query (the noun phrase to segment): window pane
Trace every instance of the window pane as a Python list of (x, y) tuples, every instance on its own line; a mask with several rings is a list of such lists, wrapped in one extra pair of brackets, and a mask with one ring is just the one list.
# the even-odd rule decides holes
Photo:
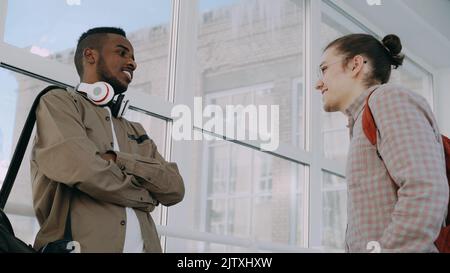
[(346, 208), (347, 196), (346, 181), (342, 178), (326, 172), (323, 172), (323, 223), (322, 246), (326, 248), (337, 249), (343, 249), (345, 248), (344, 244), (347, 221), (347, 213)]
[[(250, 148), (229, 142), (216, 140), (206, 141), (194, 143), (195, 151), (192, 162), (192, 176), (184, 178), (190, 183), (183, 204), (183, 215), (179, 214), (181, 210), (173, 209), (170, 214), (172, 226), (184, 227), (181, 231), (203, 232), (245, 240), (251, 239), (258, 242), (283, 244), (287, 246), (294, 246), (303, 247), (304, 225), (303, 212), (305, 208), (304, 204), (305, 166), (254, 150)], [(179, 246), (176, 241), (168, 244), (168, 252), (196, 252), (203, 246), (205, 251), (209, 251), (208, 246), (203, 243), (197, 245)]]
[(170, 241), (172, 245), (183, 245), (187, 246), (188, 251), (179, 251), (175, 249), (169, 249), (169, 252), (176, 253), (184, 253), (188, 252), (193, 253), (255, 253), (259, 251), (254, 248), (250, 247), (246, 248), (242, 246), (229, 245), (223, 244), (213, 243), (205, 241), (190, 240), (170, 237), (167, 237), (169, 241)]
[(30, 245), (34, 245), (34, 240), (39, 230), (39, 224), (37, 220), (34, 216), (32, 217), (26, 216), (22, 216), (8, 213), (8, 219), (10, 220), (11, 224), (13, 227), (15, 236)]
[[(322, 132), (324, 143), (324, 158), (336, 160), (345, 162), (347, 156), (350, 140), (347, 126), (348, 120), (345, 115), (339, 112), (331, 113), (327, 113), (322, 108), (323, 122)], [(323, 5), (324, 11), (322, 14), (321, 35), (321, 48), (323, 49), (332, 41), (341, 36), (356, 32), (365, 32), (356, 26), (341, 14), (325, 4)]]
[(345, 162), (347, 157), (350, 141), (349, 132), (347, 127), (348, 121), (347, 117), (342, 113), (338, 112), (334, 113), (329, 113), (323, 112), (323, 131), (322, 131), (324, 139), (324, 154), (325, 158), (337, 160)]
[(428, 72), (420, 67), (409, 60), (405, 59), (403, 66), (396, 70), (393, 70), (390, 82), (393, 83), (401, 84), (412, 90), (414, 92), (424, 97), (428, 102), (433, 109), (433, 104), (432, 75)]
[[(7, 70), (0, 68), (0, 82), (2, 82), (3, 89), (0, 95), (0, 145), (1, 175), (0, 180), (2, 185), (4, 179), (17, 143), (19, 137), (32, 104), (37, 94), (49, 84), (45, 82)], [(29, 157), (34, 136), (34, 132), (29, 143), (11, 193), (6, 206), (6, 212), (18, 237), (30, 245), (34, 242), (34, 237), (37, 231), (32, 203), (30, 168)]]
[[(26, 50), (38, 55), (72, 65), (76, 42), (82, 33), (93, 27), (107, 26), (120, 27), (124, 29), (135, 50), (135, 54), (138, 65), (131, 87), (160, 97), (167, 98), (167, 85), (169, 38), (170, 31), (169, 26), (171, 15), (171, 0), (136, 0), (131, 4), (126, 4), (126, 10), (124, 14), (124, 2), (119, 0), (101, 0), (91, 1), (77, 0), (69, 1), (41, 0), (37, 3), (32, 0), (15, 0), (8, 2), (8, 7), (5, 31), (5, 42)], [(134, 20), (128, 19), (131, 13)], [(43, 18), (51, 18), (51, 20), (43, 20)]]
[(15, 76), (18, 75), (0, 68), (0, 82), (2, 83), (3, 89), (0, 95), (1, 96), (0, 103), (0, 155), (0, 180), (3, 181), (12, 155), (13, 149), (14, 130), (16, 122), (15, 115), (16, 115), (17, 89), (18, 85)]
[(248, 106), (249, 105), (280, 105), (280, 142), (290, 144), (303, 149), (305, 132), (304, 121), (304, 104), (303, 65), (304, 59), (303, 50), (304, 0), (230, 0), (226, 1), (208, 0), (199, 0), (200, 15), (198, 28), (197, 67), (197, 72), (195, 94), (204, 98), (203, 103), (208, 104), (218, 104), (224, 107), (227, 104)]

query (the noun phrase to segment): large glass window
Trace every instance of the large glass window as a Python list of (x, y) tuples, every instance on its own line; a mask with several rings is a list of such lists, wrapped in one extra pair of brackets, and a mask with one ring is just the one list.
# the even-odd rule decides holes
[[(227, 97), (228, 104), (237, 105), (278, 105), (280, 109), (280, 142), (304, 149), (304, 137), (305, 133), (304, 118), (304, 94), (303, 75), (304, 47), (303, 49), (304, 5), (304, 0), (249, 0), (233, 1), (199, 0), (200, 17), (198, 26), (197, 51), (197, 62), (195, 80), (195, 95), (203, 97), (216, 96), (220, 93), (222, 98)], [(203, 99), (204, 104), (212, 102)]]
[[(2, 148), (1, 154), (2, 162), (2, 175), (1, 180), (2, 184), (11, 161), (12, 156), (32, 103), (39, 91), (49, 84), (11, 71), (0, 68), (0, 78), (4, 87), (3, 91), (0, 95), (2, 103), (4, 107), (0, 107), (0, 115), (5, 122), (1, 122), (2, 139), (0, 140)], [(29, 162), (32, 140), (31, 138), (10, 196), (6, 205), (6, 212), (18, 237), (31, 245), (34, 241), (34, 237), (39, 228), (32, 206), (31, 182), (29, 170), (31, 166)]]
[(407, 87), (412, 91), (424, 97), (428, 102), (432, 110), (434, 105), (433, 94), (433, 79), (431, 74), (410, 60), (405, 58), (404, 65), (397, 70), (393, 70), (391, 77), (390, 82), (400, 84)]
[(2, 98), (0, 101), (0, 112), (1, 110), (0, 119), (0, 169), (0, 178), (2, 182), (6, 174), (7, 168), (9, 164), (9, 160), (12, 154), (13, 136), (15, 125), (16, 120), (14, 115), (16, 108), (17, 95), (16, 91), (17, 87), (17, 82), (16, 82), (13, 74), (3, 69), (0, 69), (0, 82), (2, 83), (3, 89), (1, 93)]
[(120, 27), (124, 29), (135, 50), (136, 61), (138, 65), (131, 87), (148, 93), (157, 96), (168, 98), (167, 90), (169, 45), (170, 36), (171, 0), (158, 0), (154, 1), (136, 0), (126, 6), (122, 0), (97, 0), (93, 1), (75, 0), (66, 1), (46, 0), (35, 1), (31, 0), (8, 1), (8, 7), (4, 38), (5, 42), (23, 49), (37, 55), (64, 63), (73, 66), (74, 51), (79, 37), (90, 28), (107, 26)]
[[(305, 129), (304, 46), (304, 0), (223, 0), (199, 0), (196, 48), (196, 64), (191, 66), (194, 72), (194, 96), (202, 97), (204, 105), (217, 105), (223, 109), (227, 106), (267, 106), (278, 105), (280, 110), (280, 142), (301, 151), (305, 148)], [(184, 200), (185, 211), (189, 214), (187, 228), (193, 232), (201, 232), (215, 236), (225, 236), (230, 243), (215, 244), (212, 240), (192, 241), (169, 238), (168, 251), (227, 251), (237, 251), (234, 240), (247, 240), (289, 246), (304, 247), (307, 222), (304, 211), (307, 207), (306, 200), (306, 166), (255, 150), (240, 143), (212, 140), (194, 143), (192, 174), (186, 179), (190, 182), (188, 191), (189, 197)]]
[[(340, 112), (334, 113), (327, 113), (322, 109), (323, 120), (322, 131), (324, 143), (324, 158), (345, 162), (347, 156), (349, 145), (349, 134), (347, 126), (348, 120), (346, 116)], [(342, 14), (333, 9), (326, 4), (323, 4), (321, 31), (321, 48), (323, 49), (332, 41), (342, 36), (353, 33), (362, 33), (364, 31), (350, 21)]]
[(236, 250), (232, 242), (237, 239), (246, 240), (250, 239), (258, 242), (280, 244), (288, 246), (304, 247), (305, 225), (306, 221), (304, 212), (307, 193), (305, 189), (307, 181), (305, 177), (306, 167), (247, 147), (222, 140), (205, 141), (196, 143), (195, 159), (193, 157), (194, 170), (191, 176), (185, 179), (190, 181), (188, 193), (189, 197), (184, 201), (183, 205), (189, 215), (184, 218), (188, 221), (183, 223), (183, 231), (200, 232), (215, 235), (229, 237), (230, 245), (217, 245), (212, 243), (189, 241), (187, 246), (176, 245), (177, 239), (168, 238), (175, 241), (169, 244), (168, 251), (178, 251), (182, 249), (187, 252), (210, 251), (226, 252)]
[(333, 249), (344, 249), (344, 243), (347, 220), (347, 210), (346, 212), (347, 204), (347, 187), (345, 179), (327, 172), (323, 172), (323, 181), (322, 185), (323, 189), (323, 214), (322, 227), (323, 225), (322, 243), (323, 247)]

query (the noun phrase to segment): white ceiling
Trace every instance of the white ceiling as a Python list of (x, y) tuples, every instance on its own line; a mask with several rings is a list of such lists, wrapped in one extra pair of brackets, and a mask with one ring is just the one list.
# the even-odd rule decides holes
[(448, 39), (450, 40), (450, 0), (403, 0), (403, 2), (421, 16), (431, 25), (438, 31)]
[(365, 0), (336, 0), (336, 2), (342, 2), (355, 10), (379, 28), (385, 34), (395, 33), (400, 36), (404, 45), (414, 54), (421, 57), (430, 65), (437, 69), (446, 68), (450, 67), (450, 0), (382, 0), (382, 5), (378, 6), (369, 6)]

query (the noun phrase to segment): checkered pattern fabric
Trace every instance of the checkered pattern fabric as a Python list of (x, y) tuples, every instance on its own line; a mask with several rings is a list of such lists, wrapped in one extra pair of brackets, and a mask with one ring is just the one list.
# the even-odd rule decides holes
[[(346, 172), (348, 187), (348, 223), (346, 235), (346, 252), (367, 252), (368, 242), (378, 242), (383, 252), (437, 252), (434, 243), (444, 222), (447, 210), (449, 192), (447, 180), (442, 139), (436, 121), (428, 104), (424, 98), (400, 86), (387, 84), (373, 87), (365, 91), (345, 112), (348, 117), (351, 140)], [(366, 99), (373, 90), (376, 90), (368, 101), (378, 128), (378, 147), (372, 145), (364, 134), (362, 127), (362, 113)]]

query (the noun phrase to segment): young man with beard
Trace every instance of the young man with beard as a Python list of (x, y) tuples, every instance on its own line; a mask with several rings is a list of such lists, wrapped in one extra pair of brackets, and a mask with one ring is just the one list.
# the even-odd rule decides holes
[(65, 238), (68, 229), (72, 240), (79, 243), (82, 252), (123, 252), (127, 253), (154, 252), (162, 252), (156, 228), (150, 213), (159, 204), (170, 206), (181, 202), (184, 196), (184, 184), (176, 164), (166, 162), (158, 151), (156, 145), (147, 135), (141, 124), (129, 121), (122, 117), (116, 106), (121, 103), (120, 96), (127, 90), (137, 66), (134, 56), (134, 50), (124, 31), (118, 28), (94, 28), (83, 34), (79, 40), (75, 56), (75, 64), (80, 77), (80, 83), (75, 90), (53, 90), (42, 97), (36, 113), (37, 119), (37, 130), (32, 153), (31, 168), (34, 207), (40, 226), (34, 247), (40, 249), (55, 241)]

